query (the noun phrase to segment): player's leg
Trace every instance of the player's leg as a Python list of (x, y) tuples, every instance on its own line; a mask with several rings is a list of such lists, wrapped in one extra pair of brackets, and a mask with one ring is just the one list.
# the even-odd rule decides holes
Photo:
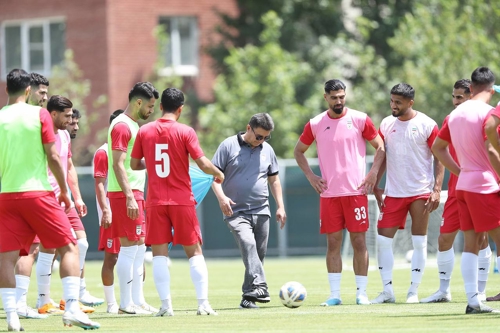
[(427, 235), (429, 216), (429, 212), (425, 210), (425, 206), (427, 198), (423, 199), (418, 199), (413, 201), (410, 205), (409, 211), (412, 221), (412, 225), (411, 230), (412, 234), (413, 254), (411, 262), (411, 284), (407, 294), (407, 303), (418, 303), (418, 288), (421, 282), (425, 267), (427, 256)]
[[(155, 314), (160, 310), (152, 306), (147, 303), (144, 297), (143, 288), (144, 284), (145, 274), (144, 258), (146, 250), (146, 246), (144, 242), (144, 238), (141, 238), (138, 244), (138, 249), (134, 260), (133, 269), (132, 294), (132, 300), (134, 304), (151, 314)], [(146, 228), (144, 224), (143, 229)]]
[(48, 249), (43, 246), (43, 244), (40, 244), (38, 257), (36, 265), (37, 284), (38, 292), (38, 299), (37, 304), (38, 312), (42, 314), (62, 314), (63, 312), (55, 302), (51, 299), (50, 294), (50, 290), (52, 270), (52, 265), (55, 254), (55, 249)]
[(113, 238), (111, 234), (111, 228), (105, 228), (102, 224), (100, 227), (98, 251), (104, 251), (104, 258), (101, 270), (101, 277), (103, 285), (103, 289), (106, 303), (107, 303), (107, 313), (118, 314), (118, 306), (115, 295), (114, 286), (114, 268), (116, 264), (120, 247), (119, 239)]
[(5, 311), (9, 331), (20, 331), (22, 330), (18, 315), (16, 311), (16, 281), (14, 271), (19, 254), (19, 250), (12, 251), (0, 252), (0, 274), (0, 294), (2, 299), (4, 311)]
[(479, 247), (480, 249), (478, 255), (478, 298), (482, 301), (486, 301), (486, 291), (485, 291), (489, 273), (492, 253), (488, 240), (488, 235), (485, 231), (481, 238)]

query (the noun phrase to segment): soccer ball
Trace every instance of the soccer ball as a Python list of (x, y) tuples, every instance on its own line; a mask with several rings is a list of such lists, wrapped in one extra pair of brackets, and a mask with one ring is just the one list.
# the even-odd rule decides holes
[(307, 292), (304, 286), (298, 282), (291, 281), (284, 284), (280, 289), (279, 293), (279, 297), (283, 305), (289, 308), (296, 308), (302, 305), (305, 300), (307, 296)]

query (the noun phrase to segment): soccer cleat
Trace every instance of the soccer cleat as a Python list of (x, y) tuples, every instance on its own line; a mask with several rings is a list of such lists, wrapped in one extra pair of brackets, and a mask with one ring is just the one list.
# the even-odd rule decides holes
[(500, 293), (495, 296), (485, 298), (487, 299), (485, 300), (489, 302), (494, 301), (500, 301)]
[(245, 299), (248, 301), (255, 302), (266, 303), (270, 302), (270, 296), (267, 288), (257, 287), (252, 290), (252, 291), (244, 293), (243, 295), (243, 299)]
[(154, 314), (159, 312), (159, 309), (156, 308), (146, 303), (143, 304), (139, 307), (146, 311), (150, 313), (150, 314)]
[(19, 318), (28, 319), (44, 319), (48, 318), (48, 314), (41, 314), (37, 311), (34, 309), (28, 306), (22, 306), (24, 307), (17, 308), (17, 313), (19, 317)]
[(395, 303), (395, 299), (394, 295), (386, 291), (382, 291), (376, 298), (370, 301), (372, 305), (373, 304), (391, 303)]
[(114, 303), (110, 304), (108, 304), (107, 309), (107, 311), (105, 312), (112, 314), (118, 314), (119, 310), (118, 304)]
[[(92, 313), (95, 312), (95, 309), (89, 306), (87, 306), (79, 302), (79, 306), (81, 311), (88, 314), (88, 313)], [(59, 309), (63, 311), (65, 310), (65, 302), (64, 300), (60, 300)]]
[(80, 297), (80, 302), (84, 305), (89, 307), (93, 307), (101, 305), (104, 303), (104, 299), (98, 298), (91, 295), (89, 295), (91, 294), (87, 291), (86, 290), (82, 297)]
[(171, 316), (175, 316), (174, 315), (173, 309), (169, 307), (170, 308), (163, 308), (161, 307), (157, 313), (156, 312), (155, 317)]
[(61, 315), (65, 312), (61, 310), (60, 309), (60, 308), (53, 305), (51, 301), (50, 303), (45, 304), (38, 308), (38, 313), (41, 314), (60, 315)]
[(406, 303), (408, 304), (412, 304), (419, 303), (418, 294), (414, 292), (408, 292), (407, 294), (407, 298)]
[(500, 310), (494, 309), (488, 306), (487, 306), (480, 302), (479, 305), (474, 306), (468, 305), (470, 304), (467, 305), (465, 313), (467, 314), (471, 314), (490, 313), (500, 313)]
[(359, 305), (370, 305), (371, 303), (366, 295), (359, 295), (356, 299), (356, 304)]
[(420, 303), (433, 303), (450, 302), (452, 298), (451, 297), (451, 293), (441, 292), (443, 291), (438, 290), (438, 291), (426, 298), (420, 300)]
[(118, 313), (121, 314), (140, 315), (150, 315), (151, 313), (134, 304), (135, 305), (131, 305), (124, 308), (119, 308)]
[(486, 296), (485, 292), (478, 292), (477, 297), (477, 299), (481, 302), (485, 302), (486, 300)]
[(243, 299), (242, 300), (239, 306), (240, 309), (256, 309), (260, 308), (255, 304), (255, 302), (250, 301)]
[(73, 313), (69, 311), (65, 311), (62, 317), (62, 318), (64, 326), (69, 326), (69, 327), (73, 326), (80, 327), (86, 330), (90, 329), (91, 330), (98, 329), (100, 328), (100, 324), (96, 322), (91, 321), (88, 316), (88, 315), (80, 311)]
[(216, 316), (219, 314), (214, 310), (213, 310), (209, 304), (205, 304), (207, 305), (201, 305), (199, 306), (197, 311), (197, 315), (211, 315)]
[(326, 306), (324, 307), (330, 306), (334, 306), (343, 304), (340, 298), (329, 298), (324, 302), (319, 305), (322, 306)]
[(24, 329), (21, 325), (19, 319), (19, 318), (14, 319), (9, 322), (8, 323), (8, 331), (16, 331), (14, 332), (24, 331)]
[[(58, 308), (59, 307), (59, 303), (58, 305), (54, 300), (50, 298), (49, 301), (54, 307)], [(37, 309), (43, 306), (43, 304), (40, 304), (40, 297), (37, 298), (36, 306), (35, 306)]]

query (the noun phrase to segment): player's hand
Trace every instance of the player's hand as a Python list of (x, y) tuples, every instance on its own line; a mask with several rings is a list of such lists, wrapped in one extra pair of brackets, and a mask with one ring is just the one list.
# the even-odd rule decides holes
[(215, 176), (214, 177), (214, 181), (219, 184), (222, 184), (225, 178), (224, 173), (220, 172)]
[(328, 188), (326, 180), (314, 174), (308, 178), (309, 181), (311, 185), (315, 190), (318, 194), (320, 194), (327, 190)]
[(233, 214), (232, 208), (231, 205), (235, 205), (235, 202), (234, 202), (229, 198), (226, 195), (225, 197), (218, 201), (222, 212), (225, 216), (232, 216)]
[(280, 222), (280, 229), (283, 229), (286, 223), (287, 216), (285, 210), (282, 208), (278, 208), (276, 212), (276, 219), (279, 224)]
[(363, 188), (362, 189), (362, 193), (366, 195), (372, 193), (375, 187), (377, 176), (374, 172), (369, 172), (365, 178), (362, 182), (358, 187), (357, 189)]
[(102, 213), (101, 225), (106, 229), (110, 227), (112, 222), (111, 210), (108, 208), (106, 208), (102, 211), (103, 215)]
[(79, 216), (82, 217), (86, 216), (87, 214), (87, 208), (83, 200), (79, 199), (77, 200), (75, 200), (75, 208), (77, 211)]
[(435, 210), (439, 207), (440, 199), (440, 192), (434, 191), (433, 191), (425, 204), (425, 208), (424, 212), (429, 212), (429, 213)]
[(139, 208), (137, 203), (134, 197), (133, 197), (128, 198), (127, 196), (126, 203), (127, 211), (127, 215), (130, 219), (135, 220), (139, 217)]
[(68, 214), (70, 212), (71, 208), (71, 201), (70, 199), (67, 191), (61, 191), (61, 192), (58, 197), (58, 202), (64, 209), (66, 214)]
[(374, 187), (373, 190), (373, 192), (377, 201), (377, 204), (380, 210), (384, 205), (383, 196), (384, 190), (378, 187)]

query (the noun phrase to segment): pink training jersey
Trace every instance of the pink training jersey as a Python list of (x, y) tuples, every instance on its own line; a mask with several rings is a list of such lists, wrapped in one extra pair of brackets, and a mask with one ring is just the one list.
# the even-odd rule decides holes
[[(63, 169), (66, 184), (67, 183), (68, 165), (68, 160), (72, 156), (71, 152), (71, 148), (70, 137), (68, 131), (64, 130), (59, 130), (56, 134), (56, 138), (55, 145), (58, 152)], [(54, 191), (55, 196), (58, 197), (61, 191), (56, 179), (50, 170), (50, 168), (48, 168), (49, 181)]]
[(485, 146), (484, 122), (492, 108), (489, 104), (476, 100), (468, 100), (457, 107), (449, 116), (448, 124), (445, 124), (439, 133), (439, 137), (448, 142), (453, 142), (461, 169), (456, 189), (476, 193), (488, 194), (499, 191), (498, 180), (498, 176), (490, 164), (487, 152)]
[(416, 116), (411, 119), (406, 121), (402, 121), (392, 115), (383, 119), (380, 126), (379, 132), (385, 143), (387, 166), (385, 193), (389, 197), (404, 198), (418, 196), (424, 194), (431, 193), (434, 185), (433, 156), (431, 151), (431, 147), (438, 133), (438, 127), (435, 121), (423, 113), (416, 111)]
[(365, 178), (366, 168), (366, 140), (370, 141), (376, 138), (378, 132), (367, 114), (356, 110), (345, 108), (344, 114), (339, 118), (331, 118), (326, 111), (311, 119), (305, 126), (299, 141), (309, 146), (316, 140), (319, 162), (322, 178), (326, 180), (328, 188), (325, 192), (321, 193), (321, 197), (334, 197), (362, 195), (362, 189), (357, 189)]
[[(450, 174), (450, 175), (448, 183), (448, 197), (455, 197), (456, 183), (457, 185), (458, 178), (455, 174), (451, 173)], [(455, 149), (454, 148), (452, 143), (450, 143), (448, 149), (449, 147), (449, 152), (455, 162), (458, 164), (458, 160)], [(450, 115), (446, 116), (443, 122), (442, 127), (444, 127), (448, 122), (449, 116)]]

